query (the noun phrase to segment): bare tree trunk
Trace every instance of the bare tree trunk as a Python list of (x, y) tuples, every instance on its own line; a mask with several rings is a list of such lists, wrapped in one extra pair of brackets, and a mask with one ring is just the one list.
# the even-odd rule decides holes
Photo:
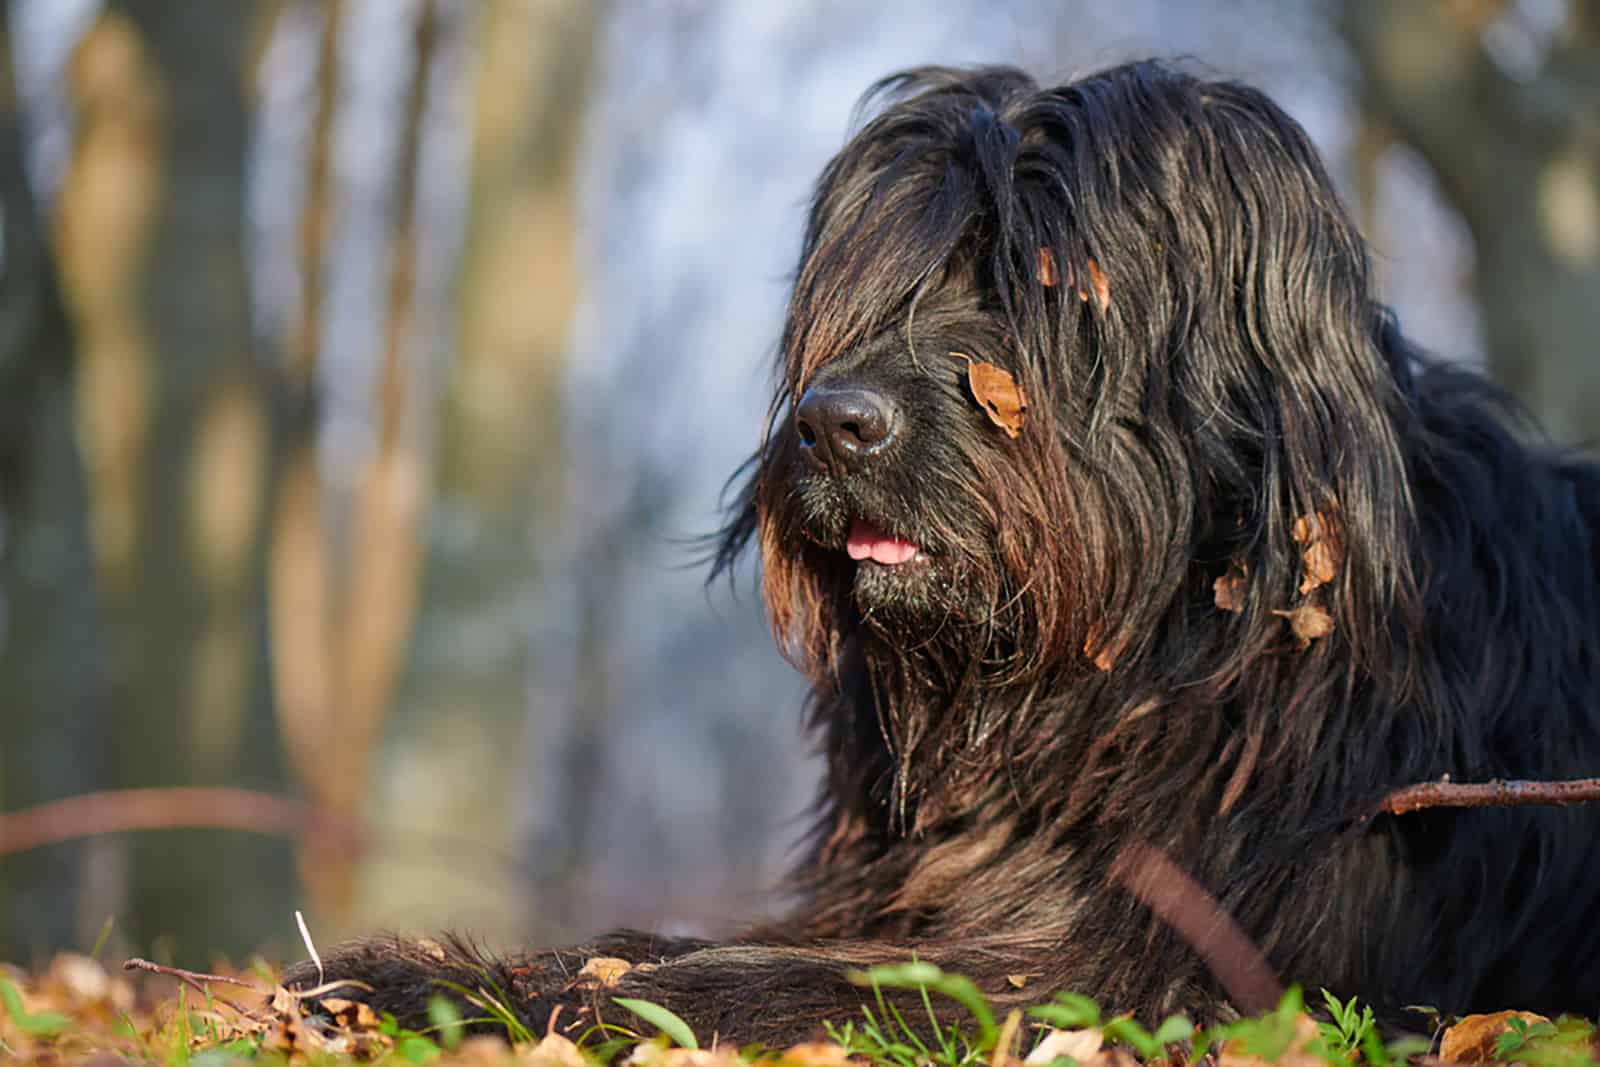
[[(249, 2), (174, 4), (158, 0), (119, 0), (81, 46), (77, 75), (82, 129), (77, 157), (62, 194), (63, 257), (84, 339), (87, 430), (94, 462), (93, 497), (119, 698), (113, 733), (120, 786), (230, 784), (282, 790), (283, 780), (264, 657), (265, 517), (278, 467), (274, 405), (275, 375), (252, 351), (243, 249), (243, 188), (248, 120), (245, 91), (259, 7)], [(214, 952), (240, 953), (288, 931), (293, 866), (286, 843), (244, 836), (175, 832), (131, 839), (127, 933), (139, 945), (162, 942), (178, 958), (202, 963)]]
[[(318, 11), (315, 88), (295, 246), (298, 281), (298, 318), (286, 343), (286, 391), (292, 405), (286, 413), (283, 470), (272, 523), (268, 578), (273, 682), (278, 722), (290, 763), (303, 787), (317, 802), (352, 818), (361, 815), (337, 779), (343, 751), (367, 738), (349, 739), (341, 721), (333, 676), (340, 654), (334, 639), (334, 569), (329, 562), (324, 511), (324, 488), (318, 466), (315, 430), (315, 378), (324, 322), (327, 250), (332, 222), (333, 128), (339, 90), (343, 0), (323, 0)], [(344, 907), (351, 855), (331, 856), (303, 847), (298, 854), (298, 868), (314, 918), (333, 915)], [(342, 738), (338, 746), (325, 743), (330, 734)]]
[[(420, 412), (435, 401), (425, 376), (417, 374), (416, 329), (420, 242), (417, 185), (436, 50), (442, 30), (436, 3), (425, 1), (403, 12), (411, 24), (412, 55), (394, 167), (392, 202), (383, 237), (388, 254), (383, 330), (372, 351), (378, 368), (372, 414), (377, 433), (342, 504), (348, 511), (344, 536), (332, 537), (326, 514), (331, 495), (310, 466), (295, 492), (305, 492), (297, 558), (281, 555), (279, 580), (306, 582), (305, 599), (316, 601), (322, 642), (314, 648), (298, 638), (279, 672), (298, 691), (307, 680), (315, 682), (284, 718), (297, 761), (321, 801), (341, 815), (357, 818), (366, 810), (377, 747), (390, 712), (415, 621), (430, 440), (419, 430)], [(340, 932), (357, 913), (358, 869), (352, 857), (307, 857), (303, 867), (312, 904), (325, 932)], [(330, 149), (328, 97), (336, 82), (341, 12), (334, 9), (325, 30), (322, 78), (323, 109), (313, 141), (320, 161)], [(307, 223), (320, 228), (331, 196), (325, 173), (313, 188), (307, 210)], [(326, 269), (325, 247), (308, 232), (305, 244), (307, 279)], [(279, 628), (287, 634), (301, 623), (280, 609)], [(330, 729), (343, 739), (338, 747), (318, 744)], [(307, 320), (314, 319), (314, 296), (307, 292)], [(307, 327), (306, 336), (313, 344), (320, 331)]]
[[(455, 837), (474, 854), (469, 877), (452, 880), (450, 916), (437, 914), (438, 858), (374, 868), (365, 916), (398, 923), (448, 919), (500, 940), (526, 936), (529, 907), (514, 864), (522, 845), (530, 615), (551, 609), (533, 595), (554, 515), (564, 501), (561, 395), (567, 335), (579, 285), (574, 253), (576, 144), (593, 56), (597, 12), (589, 0), (492, 0), (479, 10), (472, 51), (477, 55), (469, 217), (461, 279), (456, 357), (443, 412), (417, 634), (397, 713), (406, 725), (395, 733), (394, 771), (382, 786), (382, 806), (392, 821), (416, 832), (415, 845)], [(433, 759), (427, 792), (397, 775), (425, 752)]]
[(1570, 0), (1566, 21), (1531, 69), (1514, 78), (1491, 53), (1484, 34), (1495, 19), (1509, 16), (1497, 0), (1462, 3), (1443, 0), (1345, 0), (1341, 26), (1361, 67), (1364, 106), (1429, 161), (1446, 196), (1464, 216), (1474, 236), (1477, 252), (1476, 288), (1487, 326), (1490, 369), (1541, 419), (1558, 441), (1600, 440), (1600, 134), (1600, 6), (1589, 0)]
[[(75, 436), (73, 343), (57, 283), (55, 265), (23, 165), (20, 109), (12, 73), (8, 2), (0, 1), (0, 211), (5, 229), (0, 259), (0, 569), (0, 809), (14, 809), (93, 789), (103, 782), (108, 752), (103, 740), (104, 664), (101, 652), (83, 472)], [(76, 913), (87, 851), (81, 843), (10, 857), (0, 864), (0, 958), (19, 959), (63, 947), (82, 934)]]

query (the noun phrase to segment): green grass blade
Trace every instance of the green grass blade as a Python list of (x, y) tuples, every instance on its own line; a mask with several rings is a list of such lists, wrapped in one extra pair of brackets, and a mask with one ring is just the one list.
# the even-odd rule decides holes
[(427, 1010), (430, 1022), (438, 1037), (438, 1041), (444, 1048), (454, 1050), (460, 1045), (464, 1031), (464, 1021), (461, 1011), (455, 1003), (442, 995), (434, 995), (429, 1001)]
[(656, 1027), (680, 1048), (699, 1049), (698, 1042), (692, 1030), (685, 1021), (662, 1005), (641, 999), (613, 997), (613, 1002), (634, 1014), (646, 1022)]
[(71, 1019), (65, 1015), (53, 1012), (41, 1012), (30, 1014), (26, 1012), (19, 990), (8, 979), (0, 978), (0, 1001), (19, 1030), (31, 1037), (53, 1037), (64, 1033), (71, 1025)]

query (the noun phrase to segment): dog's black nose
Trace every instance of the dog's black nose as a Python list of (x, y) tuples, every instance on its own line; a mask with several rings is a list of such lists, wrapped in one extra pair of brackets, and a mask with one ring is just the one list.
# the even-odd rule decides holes
[(873, 456), (883, 451), (894, 439), (899, 428), (900, 415), (892, 401), (881, 393), (862, 387), (836, 387), (815, 384), (806, 390), (796, 408), (796, 427), (805, 453), (813, 463), (836, 474), (856, 471)]

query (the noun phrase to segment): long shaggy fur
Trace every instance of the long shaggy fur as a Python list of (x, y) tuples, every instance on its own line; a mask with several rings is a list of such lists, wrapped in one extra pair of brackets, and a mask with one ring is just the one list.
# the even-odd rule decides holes
[[(918, 955), (972, 976), (1004, 1002), (1076, 988), (1123, 1012), (1226, 1015), (1226, 998), (1190, 950), (1107, 875), (1124, 842), (1150, 842), (1195, 876), (1245, 928), (1284, 978), (1395, 1008), (1593, 1010), (1600, 1001), (1600, 817), (1591, 809), (1496, 809), (1369, 817), (1391, 789), (1424, 781), (1600, 776), (1600, 473), (1591, 463), (1519, 444), (1504, 404), (1473, 376), (1422, 361), (1371, 295), (1366, 252), (1305, 133), (1261, 92), (1141, 62), (1047, 89), (1012, 69), (917, 70), (888, 79), (869, 95), (871, 117), (820, 177), (783, 336), (780, 386), (765, 437), (719, 552), (724, 567), (757, 542), (776, 636), (812, 685), (811, 717), (829, 763), (794, 917), (728, 943), (662, 941), (628, 933), (579, 949), (492, 961), (461, 947), (366, 941), (335, 954), (329, 973), (370, 981), (377, 1004), (415, 1020), (435, 979), (489, 970), (535, 1026), (558, 1004), (606, 1014), (613, 993), (662, 1001), (708, 1034), (783, 1042), (855, 1012), (861, 993), (841, 978), (846, 967)], [(820, 462), (801, 404), (828, 391), (867, 391), (893, 417), (889, 442), (858, 464)], [(1014, 440), (984, 416), (965, 379), (968, 359), (1006, 369), (1030, 401)], [(862, 526), (919, 546), (910, 565), (853, 562), (843, 549)], [(1317, 517), (1338, 562), (1330, 582), (1309, 580), (1303, 522)], [(575, 972), (592, 952), (649, 964), (606, 990)], [(1302, 647), (1284, 614), (1309, 605), (1331, 617), (1332, 631)], [(1237, 612), (1220, 607), (1213, 583), (1231, 573), (1241, 589)]]

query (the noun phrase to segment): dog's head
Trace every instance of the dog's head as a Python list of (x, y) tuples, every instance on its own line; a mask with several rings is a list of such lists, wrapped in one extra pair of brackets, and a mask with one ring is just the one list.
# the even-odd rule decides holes
[[(768, 609), (789, 654), (821, 682), (849, 641), (874, 638), (897, 650), (946, 649), (1015, 677), (1061, 668), (1115, 670), (1186, 629), (1259, 648), (1295, 640), (1281, 613), (1307, 605), (1326, 615), (1345, 646), (1383, 639), (1380, 620), (1405, 574), (1409, 497), (1394, 421), (1403, 405), (1394, 364), (1381, 352), (1382, 312), (1369, 298), (1365, 251), (1304, 131), (1259, 91), (1141, 62), (1046, 90), (1012, 69), (918, 70), (888, 79), (868, 95), (872, 116), (825, 170), (815, 192), (783, 336), (780, 386), (746, 492), (721, 550), (725, 563), (753, 536), (760, 544)], [(1330, 555), (1313, 568), (1313, 543)]]

